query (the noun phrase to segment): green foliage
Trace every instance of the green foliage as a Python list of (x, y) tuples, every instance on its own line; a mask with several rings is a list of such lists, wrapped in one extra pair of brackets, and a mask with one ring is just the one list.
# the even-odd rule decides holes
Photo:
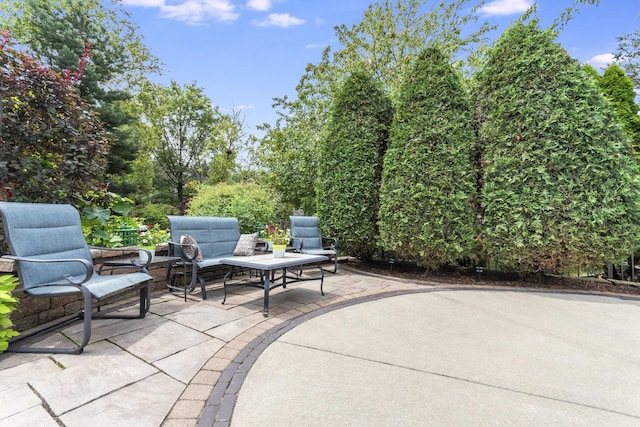
[(586, 65), (583, 65), (583, 70), (592, 78), (593, 82), (597, 85), (601, 77), (597, 70), (592, 66), (588, 64), (584, 64)]
[[(115, 174), (129, 171), (130, 163), (135, 157), (138, 149), (136, 141), (126, 127), (138, 119), (122, 109), (122, 103), (130, 98), (129, 89), (137, 86), (140, 80), (159, 70), (157, 59), (151, 54), (126, 11), (117, 1), (108, 6), (99, 0), (5, 0), (0, 5), (0, 27), (10, 30), (20, 42), (29, 46), (43, 62), (59, 72), (82, 69), (82, 75), (78, 85), (79, 94), (95, 109), (109, 134), (111, 148), (107, 156), (108, 162), (106, 173)], [(89, 42), (90, 59), (86, 65), (81, 65), (81, 55)]]
[(79, 207), (83, 232), (89, 245), (93, 246), (108, 247), (119, 247), (123, 246), (123, 238), (115, 231), (120, 228), (132, 228), (137, 230), (138, 226), (138, 220), (130, 216), (133, 200), (108, 192), (103, 191), (99, 192), (90, 192), (76, 200)]
[(158, 244), (165, 243), (170, 241), (170, 233), (168, 229), (164, 229), (159, 226), (155, 224), (140, 224), (138, 228), (138, 234), (137, 247), (146, 247), (155, 249)]
[(173, 80), (168, 87), (149, 83), (137, 97), (137, 107), (144, 120), (140, 125), (139, 134), (143, 140), (143, 145), (153, 160), (155, 171), (155, 186), (171, 189), (176, 196), (175, 205), (184, 199), (185, 185), (190, 181), (205, 182), (209, 168), (208, 160), (225, 148), (214, 136), (214, 130), (221, 119), (217, 107), (213, 107), (210, 99), (205, 95), (203, 90), (194, 83), (182, 86)]
[(17, 298), (12, 296), (12, 292), (18, 284), (18, 280), (17, 277), (10, 275), (2, 275), (0, 278), (0, 352), (7, 350), (8, 346), (8, 342), (11, 338), (19, 335), (19, 333), (11, 329), (12, 323), (10, 319), (10, 315), (15, 309), (18, 302)]
[(618, 48), (615, 55), (616, 60), (620, 62), (621, 67), (625, 70), (626, 74), (630, 76), (636, 87), (640, 87), (640, 29), (631, 33), (618, 37)]
[(196, 195), (191, 200), (186, 214), (196, 216), (207, 216), (236, 217), (239, 221), (241, 233), (251, 233), (261, 230), (263, 225), (274, 221), (277, 212), (276, 208), (278, 201), (271, 192), (262, 187), (255, 184), (229, 184), (223, 183), (212, 186), (201, 185)]
[(478, 116), (481, 120), (482, 172), (481, 206), (484, 217), (482, 237), (487, 256), (493, 261), (522, 272), (560, 272), (581, 266), (601, 266), (604, 262), (621, 260), (636, 248), (640, 234), (640, 185), (637, 165), (624, 135), (611, 107), (575, 60), (560, 46), (554, 43), (555, 31), (540, 30), (534, 21), (529, 23), (517, 22), (499, 38), (490, 52), (487, 63), (478, 78)]
[(74, 87), (58, 73), (44, 66), (25, 51), (17, 52), (5, 34), (0, 34), (0, 86), (2, 90), (0, 101), (0, 134), (2, 141), (0, 148), (0, 183), (13, 188), (13, 200), (29, 202), (73, 202), (77, 196), (94, 187), (96, 178), (102, 175), (105, 163), (104, 158), (108, 148), (106, 134), (91, 108), (77, 95)]
[(317, 213), (322, 219), (323, 229), (333, 237), (338, 238), (341, 251), (362, 258), (369, 259), (376, 250), (378, 237), (377, 216), (379, 205), (379, 190), (381, 178), (382, 160), (386, 148), (389, 129), (393, 115), (391, 102), (377, 82), (368, 74), (361, 72), (354, 72), (345, 82), (340, 91), (336, 94), (326, 134), (320, 145), (319, 171), (317, 181)]
[[(309, 118), (312, 112), (307, 115), (305, 111), (304, 118), (297, 115), (285, 118), (283, 114), (275, 126), (264, 125), (260, 129), (265, 131), (265, 137), (260, 141), (261, 149), (258, 154), (261, 163), (266, 169), (266, 182), (276, 190), (283, 202), (301, 209), (308, 213), (315, 213), (316, 202), (315, 191), (315, 179), (317, 175), (318, 144), (316, 140), (319, 136), (317, 131), (322, 125)], [(286, 99), (277, 102), (287, 103)], [(289, 106), (292, 111), (298, 108)]]
[(599, 77), (596, 81), (597, 85), (606, 97), (613, 105), (615, 112), (621, 123), (625, 132), (628, 136), (635, 151), (636, 156), (640, 156), (640, 116), (637, 115), (640, 108), (635, 102), (636, 95), (633, 82), (617, 64), (610, 64), (606, 69), (603, 76)]
[(166, 215), (178, 215), (179, 213), (177, 207), (167, 204), (156, 204), (150, 203), (143, 205), (134, 205), (132, 212), (132, 216), (139, 218), (142, 221), (147, 224), (154, 224), (155, 227), (159, 227), (163, 229), (169, 229), (169, 223)]
[(248, 138), (244, 118), (240, 111), (235, 109), (228, 115), (222, 115), (218, 124), (214, 132), (214, 145), (220, 148), (219, 152), (213, 157), (209, 165), (208, 184), (216, 184), (222, 182), (229, 182), (233, 174), (237, 167), (236, 157), (240, 148), (247, 148)]
[(477, 25), (478, 11), (482, 4), (467, 0), (440, 1), (420, 0), (398, 0), (394, 1), (373, 2), (364, 13), (361, 22), (349, 27), (342, 25), (335, 28), (340, 48), (334, 52), (327, 46), (319, 63), (308, 65), (296, 88), (296, 99), (277, 98), (274, 105), (280, 117), (275, 127), (265, 126), (266, 136), (261, 142), (262, 163), (269, 169), (268, 181), (287, 203), (303, 208), (306, 213), (313, 213), (315, 193), (314, 183), (318, 172), (319, 143), (324, 140), (334, 95), (351, 73), (360, 69), (363, 64), (367, 64), (367, 71), (379, 81), (388, 93), (394, 105), (401, 77), (427, 43), (433, 43), (443, 47), (448, 57), (461, 57), (463, 53), (472, 52), (480, 44), (491, 29), (486, 23)]
[(412, 68), (405, 75), (399, 94), (388, 149), (384, 159), (383, 179), (380, 194), (380, 234), (383, 247), (405, 258), (415, 260), (421, 265), (432, 268), (473, 255), (475, 233), (473, 204), (475, 196), (476, 175), (472, 164), (476, 138), (472, 125), (473, 111), (460, 77), (437, 48), (428, 48), (419, 55)]
[(460, 0), (435, 2), (427, 0), (397, 0), (395, 1), (372, 2), (364, 13), (362, 21), (349, 28), (345, 25), (336, 26), (336, 36), (343, 48), (335, 52), (333, 67), (324, 67), (326, 71), (337, 73), (341, 82), (348, 73), (359, 68), (361, 63), (369, 64), (370, 71), (387, 89), (394, 104), (397, 100), (405, 72), (412, 67), (415, 60), (427, 45), (437, 45), (446, 57), (451, 58), (458, 56), (457, 68), (463, 68), (463, 54), (474, 51), (486, 38), (486, 34), (493, 28), (486, 22), (476, 27), (478, 12), (483, 3), (472, 4), (472, 0)]

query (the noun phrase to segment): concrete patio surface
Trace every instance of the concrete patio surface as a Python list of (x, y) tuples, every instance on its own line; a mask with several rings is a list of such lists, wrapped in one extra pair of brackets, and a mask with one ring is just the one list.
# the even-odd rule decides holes
[[(0, 355), (0, 426), (208, 426), (483, 425), (640, 425), (640, 299), (502, 288), (440, 286), (362, 274), (341, 266), (338, 274), (325, 276), (325, 297), (320, 294), (318, 281), (298, 283), (272, 291), (270, 317), (262, 316), (262, 290), (238, 286), (222, 305), (222, 291), (216, 283), (208, 284), (207, 301), (195, 293), (185, 302), (181, 296), (165, 292), (154, 294), (149, 315), (141, 320), (95, 320), (91, 342), (82, 355), (42, 355), (7, 353)], [(75, 324), (45, 337), (44, 342), (58, 344), (81, 336), (81, 325)]]

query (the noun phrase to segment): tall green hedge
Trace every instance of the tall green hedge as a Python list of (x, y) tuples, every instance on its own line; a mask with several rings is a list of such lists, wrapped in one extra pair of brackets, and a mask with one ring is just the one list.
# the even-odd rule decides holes
[(336, 94), (325, 136), (321, 142), (320, 151), (319, 172), (317, 182), (317, 211), (323, 227), (328, 234), (339, 239), (339, 248), (341, 252), (363, 258), (370, 258), (377, 249), (377, 216), (379, 204), (379, 191), (383, 155), (386, 148), (389, 129), (393, 115), (391, 103), (379, 84), (369, 74), (362, 72), (354, 72), (346, 81)]
[(640, 193), (638, 169), (621, 128), (610, 106), (579, 64), (559, 45), (554, 43), (555, 31), (538, 29), (537, 21), (528, 23), (518, 22), (511, 27), (496, 41), (478, 78), (478, 115), (483, 122), (480, 129), (481, 144), (483, 148), (481, 205), (484, 217), (482, 240), (488, 257), (499, 264), (524, 272), (566, 272), (579, 266), (600, 265), (606, 261), (619, 260), (636, 248), (640, 234)]
[(476, 136), (472, 126), (473, 110), (460, 77), (437, 48), (427, 48), (418, 57), (402, 83), (391, 132), (389, 148), (385, 156), (381, 191), (380, 234), (384, 248), (427, 267), (435, 267), (473, 255), (475, 234), (474, 227), (474, 206), (476, 176), (473, 164)]

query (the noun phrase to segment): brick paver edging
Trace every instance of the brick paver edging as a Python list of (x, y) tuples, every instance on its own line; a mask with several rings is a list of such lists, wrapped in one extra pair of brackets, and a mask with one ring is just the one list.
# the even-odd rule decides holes
[[(401, 295), (420, 293), (450, 291), (463, 291), (467, 290), (484, 291), (536, 292), (574, 294), (594, 294), (589, 292), (570, 290), (525, 288), (462, 286), (445, 286), (436, 288), (416, 289), (403, 289), (373, 294), (335, 303), (301, 315), (271, 328), (246, 345), (222, 373), (205, 404), (197, 423), (198, 427), (218, 427), (229, 426), (240, 389), (248, 373), (257, 359), (266, 348), (287, 332), (309, 320), (335, 310), (358, 304)], [(639, 300), (634, 296), (606, 294), (602, 296), (616, 297), (622, 299)]]

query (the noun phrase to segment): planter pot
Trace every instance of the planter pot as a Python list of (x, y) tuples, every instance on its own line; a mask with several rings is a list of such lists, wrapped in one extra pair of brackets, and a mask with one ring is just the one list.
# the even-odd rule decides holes
[(273, 244), (273, 252), (274, 258), (282, 258), (285, 256), (286, 246), (287, 245), (279, 245)]
[(267, 246), (266, 249), (266, 251), (272, 251), (273, 247), (273, 241), (268, 239), (265, 239), (265, 242)]
[(140, 249), (146, 249), (144, 250), (140, 250), (139, 253), (140, 262), (142, 263), (146, 263), (148, 258), (148, 253), (145, 251), (149, 251), (151, 254), (151, 259), (152, 261), (155, 255), (155, 247), (140, 247)]

